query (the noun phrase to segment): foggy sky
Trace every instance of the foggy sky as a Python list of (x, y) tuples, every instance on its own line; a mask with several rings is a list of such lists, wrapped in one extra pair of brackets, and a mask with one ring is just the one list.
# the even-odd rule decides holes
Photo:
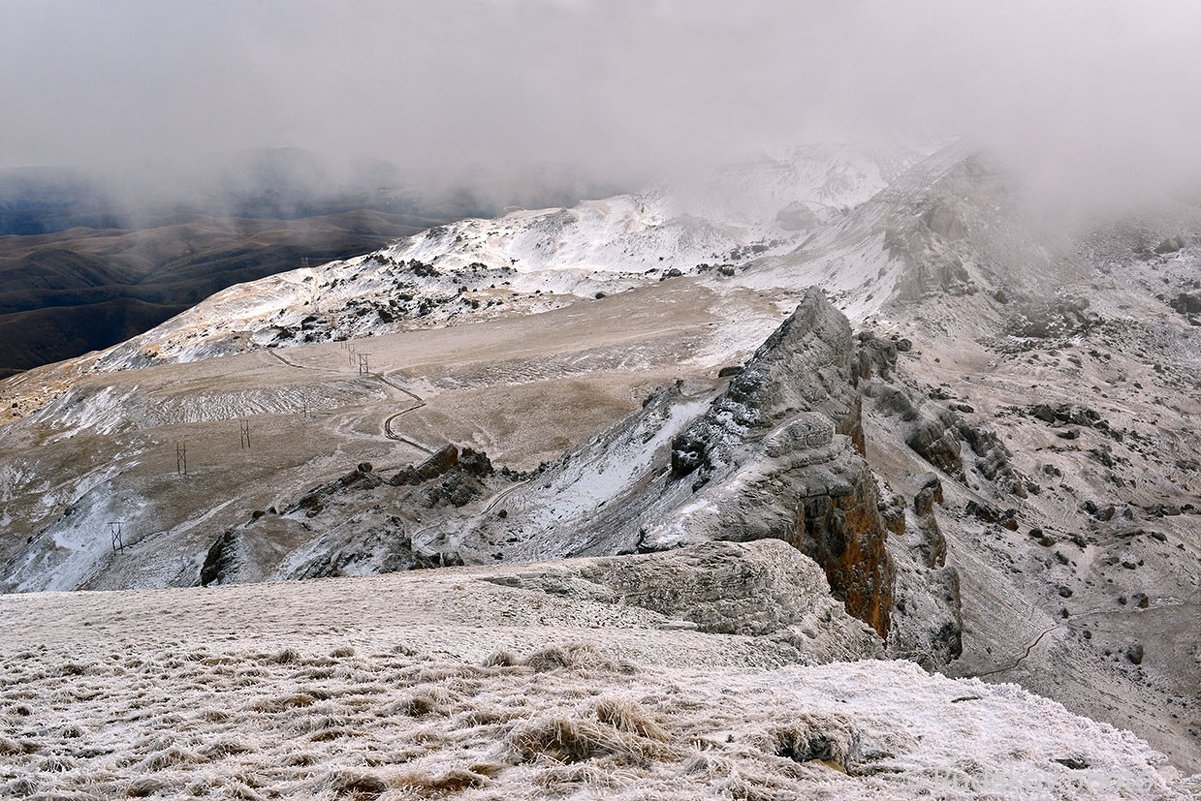
[(957, 134), (991, 149), (1052, 191), (1124, 193), (1192, 180), (1201, 175), (1201, 3), (1094, 0), (976, 2), (972, 0), (716, 2), (699, 0), (423, 0), (419, 2), (217, 0), (213, 2), (5, 0), (0, 6), (0, 167), (50, 164), (79, 165), (121, 174), (183, 168), (204, 154), (262, 146), (307, 148), (343, 162), (360, 157), (386, 158), (409, 170), (461, 172), (476, 165), (517, 173), (530, 164), (561, 161), (604, 179), (619, 180), (689, 163), (706, 163), (797, 142), (834, 139), (875, 140)]

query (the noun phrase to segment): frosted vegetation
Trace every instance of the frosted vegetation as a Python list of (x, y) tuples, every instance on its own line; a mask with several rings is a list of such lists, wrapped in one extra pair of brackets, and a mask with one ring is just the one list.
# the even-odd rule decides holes
[(0, 797), (119, 798), (513, 799), (554, 797), (630, 799), (728, 798), (741, 799), (1185, 799), (1158, 772), (1162, 759), (1134, 736), (1078, 716), (1016, 687), (928, 676), (912, 663), (873, 660), (815, 666), (780, 664), (760, 638), (677, 630), (646, 609), (592, 603), (500, 586), (476, 569), (420, 574), (204, 589), (6, 596), (0, 599), (0, 634), (7, 664), (0, 686)]

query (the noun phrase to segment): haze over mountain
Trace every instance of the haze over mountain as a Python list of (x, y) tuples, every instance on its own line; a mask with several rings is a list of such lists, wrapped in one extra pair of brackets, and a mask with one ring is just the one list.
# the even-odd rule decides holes
[[(0, 64), (40, 65), (29, 85), (0, 84), (0, 99), (28, 112), (0, 136), (12, 164), (73, 162), (81, 174), (45, 173), (44, 232), (14, 234), (30, 298), (149, 304), (188, 287), (190, 307), (117, 344), (0, 380), (0, 639), (14, 647), (0, 672), (0, 795), (15, 797), (613, 799), (959, 798), (1196, 801), (1201, 793), (1201, 166), (1192, 4), (745, 3), (515, 0), (458, 4), (139, 5), (77, 6), (67, 22), (30, 3), (0, 10), (29, 36), (0, 33)], [(62, 227), (119, 206), (131, 231)], [(42, 124), (61, 113), (45, 96), (89, 112), (90, 130)], [(27, 41), (54, 39), (75, 58), (41, 63)], [(297, 266), (298, 239), (326, 260)], [(20, 204), (10, 204), (10, 225), (31, 225)], [(100, 104), (86, 86), (120, 87)]]
[(105, 176), (65, 169), (21, 168), (0, 172), (0, 376), (112, 345), (141, 332), (228, 285), (312, 263), (354, 255), (431, 226), (471, 216), (490, 216), (517, 201), (539, 205), (574, 201), (586, 189), (563, 169), (541, 171), (548, 179), (537, 195), (507, 196), (496, 185), (425, 188), (387, 162), (365, 161), (343, 176), (315, 154), (294, 149), (262, 149), (209, 157), (165, 191), (160, 185), (115, 185)]

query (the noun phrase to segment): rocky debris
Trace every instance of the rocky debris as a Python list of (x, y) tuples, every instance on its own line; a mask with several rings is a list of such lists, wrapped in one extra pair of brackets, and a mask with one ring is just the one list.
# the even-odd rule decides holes
[(1100, 317), (1088, 311), (1090, 303), (1086, 297), (1062, 297), (1048, 300), (1029, 300), (1017, 305), (1012, 315), (1005, 324), (1005, 332), (1012, 336), (1037, 339), (1057, 339), (1075, 335), (1099, 325)]
[(794, 201), (779, 211), (776, 216), (776, 223), (785, 231), (811, 231), (817, 229), (821, 221), (808, 204), (800, 201)]
[(399, 471), (389, 479), (389, 483), (395, 486), (410, 485), (416, 485), (439, 477), (458, 464), (460, 455), (457, 447), (452, 444), (447, 444), (432, 454), (419, 464), (415, 466), (411, 465)]
[[(962, 443), (968, 444), (973, 465), (982, 477), (992, 482), (1002, 491), (1025, 498), (1033, 483), (1025, 480), (1012, 466), (1010, 452), (992, 429), (965, 421), (958, 413), (929, 399), (918, 396), (915, 390), (896, 386), (882, 381), (871, 381), (863, 385), (863, 395), (874, 401), (876, 411), (898, 420), (905, 444), (929, 463), (951, 477), (963, 480), (965, 464)], [(972, 409), (959, 403), (960, 409)]]
[(897, 219), (884, 232), (884, 248), (891, 259), (903, 261), (906, 268), (895, 295), (898, 300), (914, 302), (939, 294), (962, 295), (975, 293), (977, 288), (964, 262), (961, 246), (968, 235), (968, 228), (953, 200), (947, 197), (931, 196), (913, 213)]
[[(461, 566), (464, 562), (456, 552), (424, 552), (413, 548), (410, 538), (398, 532), (369, 530), (357, 539), (336, 545), (331, 540), (329, 549), (320, 549), (319, 553), (290, 572), (286, 577), (291, 580), (301, 580), (338, 577), (360, 573), (363, 562), (374, 562), (379, 566), (371, 572), (382, 573)], [(382, 547), (382, 554), (377, 552)]]
[(915, 514), (924, 517), (933, 515), (934, 504), (942, 505), (944, 501), (944, 495), (941, 480), (934, 473), (927, 473), (917, 479), (921, 488), (915, 496), (913, 504)]
[(1174, 253), (1179, 251), (1185, 247), (1185, 240), (1180, 236), (1164, 239), (1153, 249), (1153, 253), (1157, 255), (1164, 255)]
[(897, 417), (907, 427), (907, 432), (903, 434), (906, 445), (935, 467), (949, 475), (958, 476), (962, 474), (963, 464), (959, 439), (957, 433), (961, 422), (955, 413), (931, 401), (919, 400), (909, 391), (881, 382), (873, 382), (864, 386), (864, 395), (874, 400), (878, 409), (887, 416)]
[(1191, 293), (1182, 291), (1177, 296), (1170, 304), (1175, 311), (1190, 318), (1190, 322), (1196, 318), (1195, 315), (1201, 315), (1201, 293)]
[(934, 506), (943, 504), (942, 481), (932, 472), (920, 478), (920, 488), (910, 505), (894, 494), (882, 504), (882, 513), (888, 522), (890, 534), (887, 544), (895, 569), (894, 600), (887, 649), (890, 656), (914, 660), (928, 669), (938, 669), (962, 655), (962, 623), (959, 576), (955, 568), (946, 566), (947, 545), (934, 514)]
[(493, 464), (485, 452), (475, 450), (469, 447), (463, 447), (459, 452), (458, 466), (465, 472), (476, 477), (481, 478), (493, 475), (495, 472)]
[(237, 550), (237, 535), (234, 529), (228, 529), (215, 540), (208, 550), (199, 575), (199, 584), (204, 587), (213, 584), (227, 583), (230, 577), (235, 573), (238, 561)]
[(441, 505), (447, 505), (457, 508), (465, 506), (483, 495), (485, 487), (479, 478), (461, 466), (457, 466), (443, 475), (440, 480), (423, 488), (420, 495), (420, 504), (426, 508), (434, 508)]
[(331, 497), (350, 491), (375, 489), (385, 482), (376, 474), (369, 463), (362, 463), (353, 471), (340, 478), (322, 485), (308, 492), (294, 505), (285, 509), (283, 514), (290, 514), (303, 510), (308, 517), (314, 517), (326, 508)]
[(863, 331), (858, 334), (858, 348), (856, 362), (856, 371), (859, 379), (870, 379), (876, 377), (886, 381), (890, 380), (892, 371), (896, 364), (898, 349), (897, 341), (883, 339), (868, 331)]
[[(484, 452), (465, 447), (461, 450), (452, 444), (447, 444), (416, 466), (411, 465), (397, 472), (387, 482), (394, 486), (417, 485), (439, 478), (456, 469), (463, 475), (478, 478), (483, 478), (493, 475), (495, 471), (491, 461)], [(464, 503), (455, 503), (458, 507)]]
[(1028, 410), (1029, 415), (1047, 423), (1064, 425), (1068, 424), (1091, 428), (1109, 428), (1108, 423), (1102, 419), (1099, 413), (1089, 407), (1072, 404), (1066, 404), (1052, 405), (1043, 403), (1031, 406)]
[(1011, 452), (1000, 440), (995, 431), (978, 425), (960, 424), (959, 429), (960, 434), (967, 442), (976, 458), (975, 467), (983, 477), (992, 482), (1001, 490), (1022, 498), (1027, 497), (1027, 484), (1013, 467), (1010, 460)]
[[(1018, 526), (1016, 518), (1017, 510), (1013, 508), (1001, 510), (987, 503), (969, 499), (965, 505), (964, 512), (983, 522), (1002, 526), (1011, 530), (1017, 530)], [(1035, 529), (1031, 531), (1038, 531), (1041, 537), (1041, 529)]]

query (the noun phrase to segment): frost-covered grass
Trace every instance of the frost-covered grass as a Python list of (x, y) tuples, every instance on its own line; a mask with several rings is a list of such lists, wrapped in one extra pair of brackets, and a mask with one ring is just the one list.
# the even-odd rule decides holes
[[(226, 589), (7, 596), (0, 600), (0, 636), (6, 651), (0, 682), (0, 797), (120, 798), (512, 799), (554, 797), (634, 799), (733, 798), (1176, 799), (1156, 770), (1162, 759), (1130, 734), (1075, 716), (1016, 687), (930, 677), (912, 664), (874, 661), (809, 667), (757, 668), (723, 662), (731, 637), (639, 628), (636, 614), (585, 629), (581, 603), (501, 588), (450, 571), (454, 579), (395, 576)], [(527, 598), (532, 626), (505, 627), (476, 609)]]

